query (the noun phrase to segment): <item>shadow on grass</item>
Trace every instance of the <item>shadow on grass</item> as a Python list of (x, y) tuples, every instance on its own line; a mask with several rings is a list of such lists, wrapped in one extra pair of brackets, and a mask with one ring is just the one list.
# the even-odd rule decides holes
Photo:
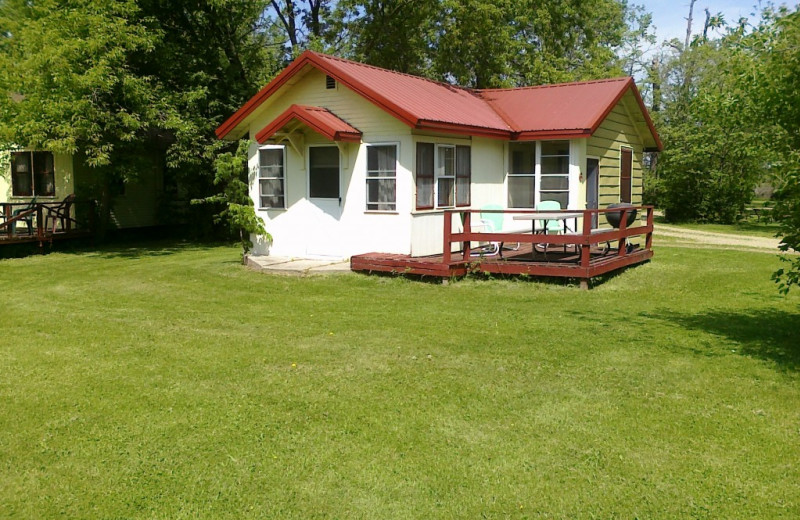
[[(700, 331), (724, 337), (740, 345), (738, 351), (742, 354), (773, 362), (785, 370), (794, 371), (800, 370), (800, 340), (797, 335), (800, 328), (800, 314), (770, 309), (762, 309), (749, 312), (712, 311), (699, 314), (661, 314), (660, 318), (692, 331)], [(703, 352), (707, 355), (715, 352)]]
[(60, 244), (53, 247), (52, 251), (64, 254), (94, 254), (103, 258), (114, 259), (134, 259), (164, 257), (184, 252), (199, 251), (228, 244), (218, 241), (189, 240), (178, 236), (172, 236), (168, 233), (155, 233), (149, 235), (140, 233), (117, 233), (102, 241), (97, 241), (89, 239)]

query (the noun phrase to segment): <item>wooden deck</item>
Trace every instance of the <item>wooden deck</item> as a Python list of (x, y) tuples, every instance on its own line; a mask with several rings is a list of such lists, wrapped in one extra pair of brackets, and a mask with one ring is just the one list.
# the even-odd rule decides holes
[[(470, 214), (478, 211), (468, 210), (445, 213), (444, 251), (452, 250), (452, 244), (460, 244), (459, 251), (446, 254), (418, 257), (397, 254), (371, 253), (353, 256), (351, 260), (351, 269), (355, 271), (413, 275), (446, 278), (462, 277), (470, 273), (482, 273), (580, 279), (582, 287), (587, 287), (591, 279), (629, 266), (645, 262), (652, 258), (652, 207), (638, 207), (646, 212), (647, 220), (644, 226), (626, 227), (624, 215), (619, 229), (613, 228), (594, 230), (590, 227), (591, 213), (603, 213), (604, 210), (585, 210), (582, 217), (583, 229), (581, 233), (561, 235), (507, 233), (447, 232), (452, 226), (452, 213), (461, 213), (463, 229), (470, 229)], [(470, 245), (489, 241), (509, 243), (521, 242), (518, 250), (503, 249), (502, 255), (482, 256)]]
[[(0, 203), (0, 246), (16, 244), (37, 243), (41, 249), (46, 243), (51, 244), (56, 241), (89, 237), (93, 234), (94, 212), (94, 201), (79, 201), (70, 203), (69, 207), (65, 207), (65, 203), (49, 202), (31, 204), (27, 203)], [(82, 223), (75, 218), (75, 210), (82, 211), (86, 214), (86, 221)]]

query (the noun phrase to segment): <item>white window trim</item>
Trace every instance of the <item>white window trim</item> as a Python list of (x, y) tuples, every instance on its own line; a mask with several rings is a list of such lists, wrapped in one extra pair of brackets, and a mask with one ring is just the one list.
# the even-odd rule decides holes
[[(505, 195), (506, 205), (508, 204), (509, 196), (510, 183), (509, 181), (511, 177), (533, 177), (534, 181), (534, 207), (538, 202), (538, 187), (540, 184), (540, 164), (539, 159), (540, 147), (539, 142), (534, 142), (534, 171), (530, 173), (520, 174), (513, 174), (509, 171), (513, 168), (513, 162), (511, 156), (511, 146), (504, 147), (507, 164), (505, 188)], [(519, 207), (509, 207), (508, 209), (528, 210), (533, 208)]]
[[(287, 175), (287, 159), (286, 146), (282, 145), (263, 145), (258, 147), (258, 167), (257, 186), (258, 208), (261, 210), (285, 210), (288, 206), (287, 200), (288, 196)], [(281, 179), (283, 186), (283, 206), (279, 207), (263, 206), (261, 202), (261, 179), (267, 180), (276, 179)], [(262, 172), (261, 157), (260, 152), (267, 149), (279, 149), (282, 151), (283, 157), (282, 177), (263, 177)]]
[[(365, 213), (381, 213), (396, 214), (398, 203), (398, 175), (400, 168), (400, 142), (395, 141), (391, 142), (382, 142), (366, 143), (365, 164)], [(368, 175), (369, 171), (369, 148), (380, 146), (395, 146), (395, 168), (393, 177), (371, 177)], [(368, 199), (369, 193), (368, 186), (370, 179), (379, 179), (384, 180), (389, 179), (393, 179), (395, 183), (394, 204), (395, 208), (391, 210), (374, 210), (367, 207), (370, 203)]]
[[(435, 146), (434, 163), (434, 207), (437, 209), (451, 209), (456, 207), (456, 145), (452, 144), (437, 143)], [(453, 204), (444, 206), (439, 205), (439, 179), (452, 179), (452, 187)], [(453, 168), (452, 175), (443, 175), (440, 165), (440, 152), (443, 148), (452, 150), (453, 158)]]
[[(566, 141), (569, 143), (568, 164), (568, 172), (557, 174), (542, 174), (542, 141), (536, 141), (535, 146), (534, 189), (534, 207), (538, 206), (542, 200), (542, 177), (562, 176), (567, 178), (569, 187), (567, 191), (551, 190), (545, 190), (546, 193), (556, 192), (568, 194), (568, 202), (567, 207), (561, 209), (570, 209), (576, 196), (577, 184), (573, 179), (573, 171), (574, 142), (570, 139), (548, 139), (545, 141)], [(510, 155), (510, 147), (506, 147), (505, 160), (507, 164), (505, 188), (506, 194), (506, 204), (509, 197), (509, 184), (508, 180), (512, 166)], [(509, 208), (508, 209), (524, 210), (532, 208)], [(564, 157), (563, 156), (548, 156), (546, 157)], [(526, 174), (518, 174), (518, 176), (522, 176)]]
[[(311, 144), (307, 145), (307, 151), (305, 159), (306, 167), (306, 195), (307, 199), (327, 200), (332, 201), (337, 199), (340, 205), (343, 203), (342, 189), (342, 174), (343, 170), (342, 163), (342, 152), (336, 144), (327, 144), (321, 143), (319, 144)], [(311, 197), (310, 191), (311, 185), (311, 179), (310, 150), (313, 148), (333, 148), (337, 149), (338, 154), (338, 166), (339, 194), (338, 198), (324, 197)]]
[(568, 151), (566, 155), (567, 159), (567, 171), (562, 173), (550, 174), (543, 174), (541, 168), (544, 157), (565, 157), (565, 155), (550, 155), (544, 156), (541, 150), (542, 141), (537, 142), (537, 175), (538, 173), (535, 201), (537, 205), (541, 203), (542, 189), (542, 179), (545, 177), (566, 177), (568, 186), (567, 190), (543, 190), (547, 193), (567, 193), (567, 206), (561, 209), (569, 209), (572, 198), (573, 186), (571, 179), (570, 171), (572, 163), (572, 141), (564, 139), (550, 139), (549, 141), (567, 141), (568, 145)]

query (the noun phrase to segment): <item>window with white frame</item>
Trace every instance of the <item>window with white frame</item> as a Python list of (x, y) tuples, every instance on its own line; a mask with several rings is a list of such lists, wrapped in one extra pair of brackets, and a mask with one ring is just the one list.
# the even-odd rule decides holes
[(509, 156), (510, 154), (508, 181), (508, 199), (507, 203), (509, 208), (535, 208), (536, 164), (536, 142), (531, 142), (509, 143)]
[(455, 167), (456, 159), (455, 146), (449, 145), (439, 145), (437, 148), (437, 162), (436, 175), (437, 207), (453, 207), (455, 204)]
[(396, 211), (397, 144), (382, 144), (380, 145), (368, 145), (367, 150), (366, 205), (367, 210), (380, 211)]
[(567, 139), (562, 141), (541, 141), (541, 175), (539, 193), (540, 201), (552, 200), (560, 203), (562, 208), (567, 208), (569, 203), (569, 193), (570, 189), (569, 182), (570, 143)]
[(51, 197), (55, 195), (54, 155), (50, 152), (39, 152), (25, 151), (25, 152), (11, 152), (11, 168), (12, 196), (17, 197), (27, 197), (38, 196)]
[(281, 146), (266, 146), (259, 149), (259, 174), (258, 178), (259, 186), (259, 207), (263, 209), (286, 209), (285, 184), (285, 147)]
[(308, 192), (310, 198), (329, 199), (340, 199), (340, 154), (338, 146), (319, 146), (315, 145), (308, 148), (309, 157), (308, 162), (309, 171), (308, 172)]
[(471, 194), (471, 150), (470, 146), (426, 143), (421, 142), (416, 144), (416, 168), (415, 175), (417, 195), (416, 200), (416, 210), (426, 209), (469, 206)]

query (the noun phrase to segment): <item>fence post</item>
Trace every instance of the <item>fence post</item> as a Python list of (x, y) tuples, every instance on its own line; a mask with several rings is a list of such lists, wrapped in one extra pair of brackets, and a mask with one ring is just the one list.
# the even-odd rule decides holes
[(647, 222), (648, 232), (646, 235), (646, 242), (645, 249), (649, 251), (652, 247), (653, 224), (654, 210), (653, 206), (648, 206), (647, 211)]
[(590, 263), (591, 247), (592, 245), (590, 240), (592, 228), (592, 210), (584, 210), (583, 224), (582, 228), (582, 241), (580, 263), (582, 268), (588, 270)]
[(470, 247), (471, 243), (469, 233), (471, 233), (471, 213), (468, 209), (467, 211), (463, 212), (464, 217), (462, 218), (463, 226), (463, 233), (467, 234), (467, 238), (462, 244), (462, 252), (463, 250), (462, 259), (463, 261), (468, 262), (470, 258), (471, 252)]
[(445, 210), (443, 219), (444, 223), (443, 242), (443, 263), (450, 264), (451, 258), (451, 249), (452, 219), (452, 214), (447, 210)]
[[(12, 215), (12, 208), (11, 204), (5, 203), (4, 206), (4, 213), (6, 222), (11, 219)], [(10, 224), (8, 225), (7, 226), (7, 233), (9, 240), (12, 236), (12, 225)]]

